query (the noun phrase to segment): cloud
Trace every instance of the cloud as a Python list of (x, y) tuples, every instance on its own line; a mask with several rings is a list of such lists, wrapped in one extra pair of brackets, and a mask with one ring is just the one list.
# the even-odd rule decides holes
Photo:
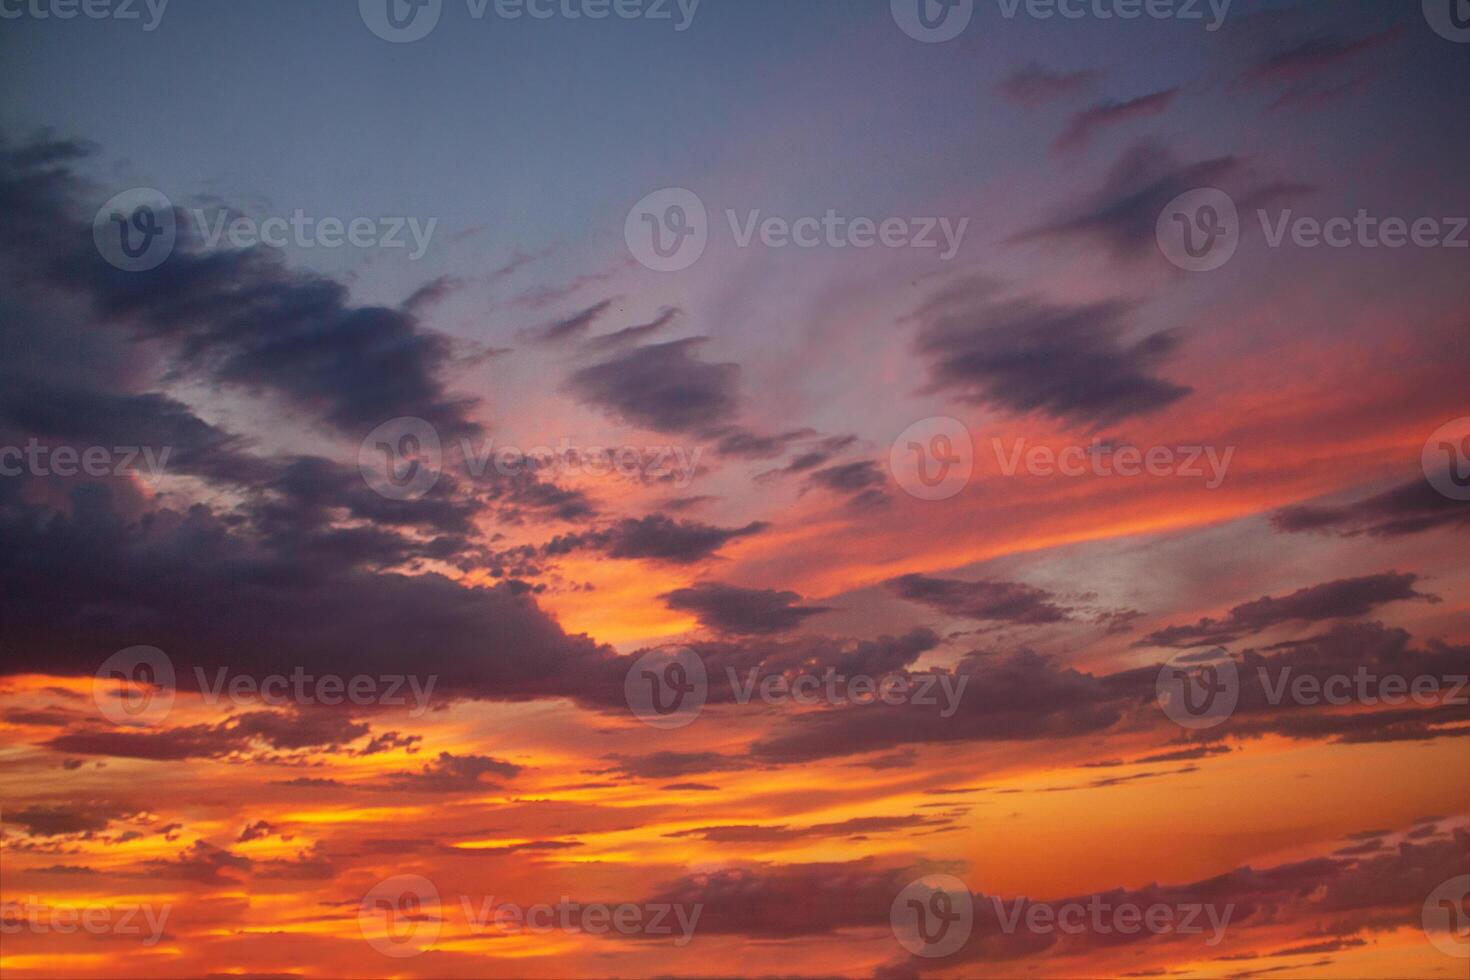
[(1022, 414), (1039, 413), (1096, 430), (1127, 418), (1157, 412), (1186, 396), (1191, 390), (1158, 376), (1156, 372), (1180, 343), (1176, 334), (1167, 330), (1130, 341), (1132, 305), (1116, 301), (1061, 306), (1037, 298), (1001, 299), (992, 284), (972, 280), (935, 297), (917, 316), (921, 323), (915, 342), (917, 352), (929, 362), (930, 389), (954, 392), (970, 403), (995, 405)]
[(752, 522), (739, 528), (725, 528), (655, 514), (640, 518), (625, 518), (601, 530), (571, 533), (557, 537), (542, 548), (543, 555), (554, 556), (578, 550), (597, 550), (613, 559), (646, 559), (672, 564), (692, 564), (714, 557), (723, 546), (733, 540), (759, 533), (770, 526), (764, 522)]
[(1094, 70), (1083, 70), (1064, 72), (1047, 68), (1033, 61), (1010, 72), (998, 81), (995, 88), (1000, 95), (1012, 102), (1025, 107), (1033, 107), (1075, 96), (1091, 88), (1102, 74)]
[(1437, 596), (1416, 591), (1417, 574), (1388, 572), (1379, 574), (1336, 580), (1303, 588), (1282, 597), (1267, 596), (1233, 607), (1223, 619), (1205, 617), (1190, 625), (1169, 626), (1150, 634), (1133, 645), (1179, 647), (1227, 643), (1283, 624), (1320, 622), (1326, 620), (1365, 616), (1381, 606), (1392, 602), (1418, 599), (1433, 602), (1441, 601)]
[(660, 596), (670, 609), (694, 613), (705, 626), (723, 633), (740, 634), (771, 634), (787, 632), (796, 628), (807, 618), (828, 611), (830, 607), (796, 605), (802, 598), (794, 592), (763, 589), (750, 589), (717, 583), (702, 583), (671, 591)]
[(0, 197), (16, 231), (0, 249), (6, 278), (31, 290), (48, 289), (60, 296), (85, 298), (95, 319), (165, 345), (179, 369), (195, 371), (214, 383), (249, 392), (271, 392), (342, 430), (360, 436), (384, 420), (407, 415), (426, 418), (447, 434), (476, 433), (480, 428), (467, 417), (475, 401), (449, 395), (441, 377), (454, 359), (448, 338), (424, 329), (407, 309), (352, 305), (345, 285), (327, 276), (290, 270), (273, 248), (203, 250), (187, 215), (178, 211), (179, 242), (161, 266), (144, 272), (122, 272), (107, 265), (92, 245), (90, 192), (69, 166), (90, 153), (84, 144), (53, 142), (0, 151)]
[(1067, 127), (1053, 143), (1053, 151), (1069, 151), (1084, 148), (1102, 131), (1138, 119), (1159, 116), (1169, 108), (1179, 93), (1178, 88), (1170, 88), (1125, 101), (1105, 100), (1077, 112), (1071, 119)]
[(697, 348), (707, 341), (703, 338), (689, 338), (631, 349), (601, 363), (578, 370), (569, 379), (568, 388), (574, 396), (624, 422), (660, 432), (698, 433), (717, 428), (729, 421), (738, 411), (739, 366), (732, 363), (709, 363), (697, 357)]
[(1282, 182), (1253, 185), (1244, 189), (1235, 186), (1249, 178), (1249, 160), (1229, 155), (1188, 164), (1178, 161), (1172, 152), (1158, 142), (1142, 141), (1123, 152), (1095, 190), (1060, 210), (1051, 220), (1015, 235), (1012, 242), (1047, 240), (1080, 240), (1089, 245), (1100, 245), (1119, 259), (1132, 260), (1156, 254), (1156, 222), (1167, 205), (1178, 196), (1201, 187), (1217, 187), (1231, 192), (1240, 213), (1312, 189), (1304, 185)]
[(1021, 583), (998, 581), (968, 581), (938, 578), (917, 574), (908, 574), (883, 583), (889, 590), (901, 598), (920, 603), (950, 615), (973, 619), (1027, 625), (1061, 622), (1071, 619), (1069, 612), (1057, 604), (1053, 595), (1047, 591)]
[(1361, 535), (1386, 538), (1420, 533), (1429, 530), (1470, 525), (1470, 502), (1451, 499), (1438, 492), (1425, 479), (1416, 479), (1386, 491), (1343, 505), (1295, 505), (1280, 509), (1272, 515), (1273, 526), (1280, 532), (1312, 532), (1336, 534), (1345, 537)]
[(398, 772), (389, 774), (386, 778), (390, 787), (397, 790), (446, 794), (478, 792), (493, 788), (495, 784), (482, 781), (481, 776), (489, 775), (509, 779), (523, 771), (521, 766), (493, 757), (481, 755), (457, 755), (444, 751), (434, 760), (425, 764), (419, 772)]

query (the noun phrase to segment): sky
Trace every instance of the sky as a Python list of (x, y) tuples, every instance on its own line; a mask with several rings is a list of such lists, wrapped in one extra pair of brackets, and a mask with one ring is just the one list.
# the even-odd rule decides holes
[(0, 0), (0, 908), (0, 977), (1140, 977), (1463, 978), (1470, 967), (1470, 408), (1470, 128), (1470, 13), (1463, 2), (1063, 0), (255, 0), (250, 4)]

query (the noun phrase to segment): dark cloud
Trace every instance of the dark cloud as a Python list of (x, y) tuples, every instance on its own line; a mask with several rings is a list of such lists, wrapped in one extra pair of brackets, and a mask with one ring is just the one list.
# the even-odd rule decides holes
[(384, 420), (407, 414), (426, 418), (447, 434), (478, 432), (467, 416), (474, 400), (449, 396), (441, 377), (454, 359), (449, 339), (424, 329), (408, 310), (352, 305), (345, 285), (328, 277), (290, 270), (273, 248), (205, 250), (194, 240), (187, 215), (178, 212), (179, 243), (160, 267), (142, 272), (122, 272), (107, 265), (92, 244), (91, 220), (99, 201), (68, 165), (85, 155), (87, 148), (77, 143), (56, 143), (12, 149), (0, 147), (0, 205), (13, 221), (14, 234), (0, 250), (5, 278), (33, 295), (38, 289), (89, 302), (94, 320), (130, 329), (135, 335), (163, 342), (180, 369), (246, 392), (269, 392), (316, 414), (340, 430), (360, 436)]
[(495, 784), (483, 781), (480, 777), (488, 775), (507, 779), (515, 777), (522, 771), (522, 767), (504, 760), (482, 755), (456, 755), (442, 751), (436, 759), (424, 765), (421, 771), (391, 773), (387, 778), (390, 787), (398, 790), (433, 793), (458, 793), (479, 792), (493, 788)]
[(569, 391), (582, 402), (599, 408), (622, 421), (659, 432), (698, 433), (718, 428), (730, 421), (738, 410), (739, 365), (731, 363), (708, 363), (697, 356), (697, 348), (705, 342), (705, 338), (690, 338), (636, 348), (574, 373), (568, 381)]
[(1346, 537), (1365, 535), (1376, 537), (1394, 537), (1418, 533), (1439, 528), (1451, 528), (1470, 524), (1470, 501), (1455, 500), (1440, 493), (1422, 477), (1346, 505), (1294, 505), (1279, 510), (1272, 515), (1272, 522), (1277, 531), (1330, 533)]
[(87, 803), (77, 802), (54, 805), (33, 805), (18, 809), (8, 809), (4, 814), (4, 821), (22, 826), (29, 835), (45, 837), (80, 834), (92, 834), (104, 831), (115, 821), (128, 815), (130, 809), (107, 803)]
[(606, 299), (571, 315), (526, 333), (527, 338), (538, 344), (554, 345), (583, 340), (595, 322), (599, 320), (613, 305), (613, 299)]
[(639, 518), (626, 518), (601, 530), (569, 533), (554, 539), (542, 548), (543, 555), (554, 556), (580, 550), (597, 550), (612, 558), (653, 560), (673, 564), (691, 564), (711, 558), (728, 542), (761, 532), (770, 526), (763, 522), (754, 522), (738, 528), (723, 528), (687, 520), (680, 520), (657, 514)]
[(1065, 72), (1049, 69), (1033, 61), (1010, 72), (997, 82), (996, 91), (1003, 97), (1021, 106), (1032, 107), (1078, 95), (1092, 87), (1100, 76), (1099, 72), (1092, 70)]
[(830, 607), (796, 605), (802, 598), (794, 592), (763, 589), (750, 589), (717, 583), (701, 583), (690, 587), (678, 589), (660, 596), (670, 609), (693, 612), (705, 626), (723, 633), (740, 634), (774, 634), (793, 630), (809, 617), (827, 611)]
[(1267, 596), (1233, 607), (1223, 619), (1206, 617), (1190, 625), (1170, 626), (1152, 633), (1136, 642), (1134, 646), (1164, 646), (1179, 647), (1225, 643), (1281, 625), (1293, 623), (1310, 623), (1367, 615), (1386, 603), (1418, 599), (1438, 603), (1439, 597), (1414, 590), (1419, 576), (1409, 573), (1388, 572), (1379, 574), (1331, 581), (1303, 588), (1282, 597)]
[(1165, 408), (1187, 395), (1190, 389), (1161, 378), (1156, 372), (1178, 345), (1178, 336), (1168, 330), (1132, 341), (1131, 306), (1123, 301), (1061, 306), (1037, 298), (1001, 299), (992, 284), (973, 281), (961, 284), (935, 298), (920, 311), (916, 349), (930, 364), (930, 388), (956, 393), (971, 403), (995, 405), (1019, 413), (1039, 413), (1095, 429)]
[(1368, 53), (1397, 41), (1403, 33), (1402, 27), (1350, 40), (1327, 34), (1319, 34), (1293, 40), (1260, 57), (1249, 69), (1246, 76), (1250, 82), (1299, 82), (1307, 77), (1335, 69), (1359, 60)]
[(775, 842), (806, 840), (817, 838), (843, 838), (858, 834), (872, 834), (950, 825), (952, 820), (910, 814), (898, 816), (881, 816), (850, 818), (846, 820), (798, 827), (787, 825), (725, 825), (701, 827), (666, 833), (662, 836), (673, 838), (697, 837), (703, 840), (720, 843)]
[(968, 581), (938, 578), (917, 574), (909, 574), (888, 581), (884, 585), (898, 597), (926, 605), (952, 616), (1025, 625), (1033, 625), (1066, 621), (1071, 618), (1068, 611), (1056, 603), (1055, 596), (1044, 590), (1021, 583), (998, 581)]
[(1170, 88), (1125, 101), (1105, 100), (1082, 110), (1073, 115), (1067, 127), (1053, 143), (1053, 150), (1076, 150), (1086, 147), (1102, 131), (1138, 119), (1158, 116), (1168, 109), (1179, 93), (1178, 88)]
[(1183, 193), (1203, 187), (1219, 187), (1231, 193), (1241, 214), (1276, 200), (1311, 190), (1303, 185), (1283, 183), (1256, 184), (1243, 188), (1236, 186), (1249, 180), (1249, 160), (1228, 156), (1188, 164), (1182, 163), (1162, 144), (1146, 141), (1127, 149), (1105, 176), (1098, 188), (1045, 223), (1021, 233), (1012, 240), (1019, 242), (1052, 239), (1080, 239), (1091, 244), (1100, 244), (1121, 259), (1133, 259), (1157, 254), (1156, 223), (1165, 206)]

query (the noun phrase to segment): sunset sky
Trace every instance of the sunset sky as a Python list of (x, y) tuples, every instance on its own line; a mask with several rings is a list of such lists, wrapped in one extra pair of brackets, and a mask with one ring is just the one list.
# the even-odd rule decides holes
[[(1149, 3), (1172, 16), (1110, 16), (1131, 0), (1061, 0), (1074, 17), (1025, 0), (433, 0), (127, 1), (0, 0), (0, 769), (0, 977), (1163, 977), (1470, 978), (1470, 498), (1470, 5), (1458, 0)], [(1095, 907), (1160, 911), (1174, 927), (1048, 929), (1046, 914)], [(544, 930), (482, 914), (502, 906), (558, 912)], [(598, 929), (570, 907), (623, 910), (640, 925)]]

